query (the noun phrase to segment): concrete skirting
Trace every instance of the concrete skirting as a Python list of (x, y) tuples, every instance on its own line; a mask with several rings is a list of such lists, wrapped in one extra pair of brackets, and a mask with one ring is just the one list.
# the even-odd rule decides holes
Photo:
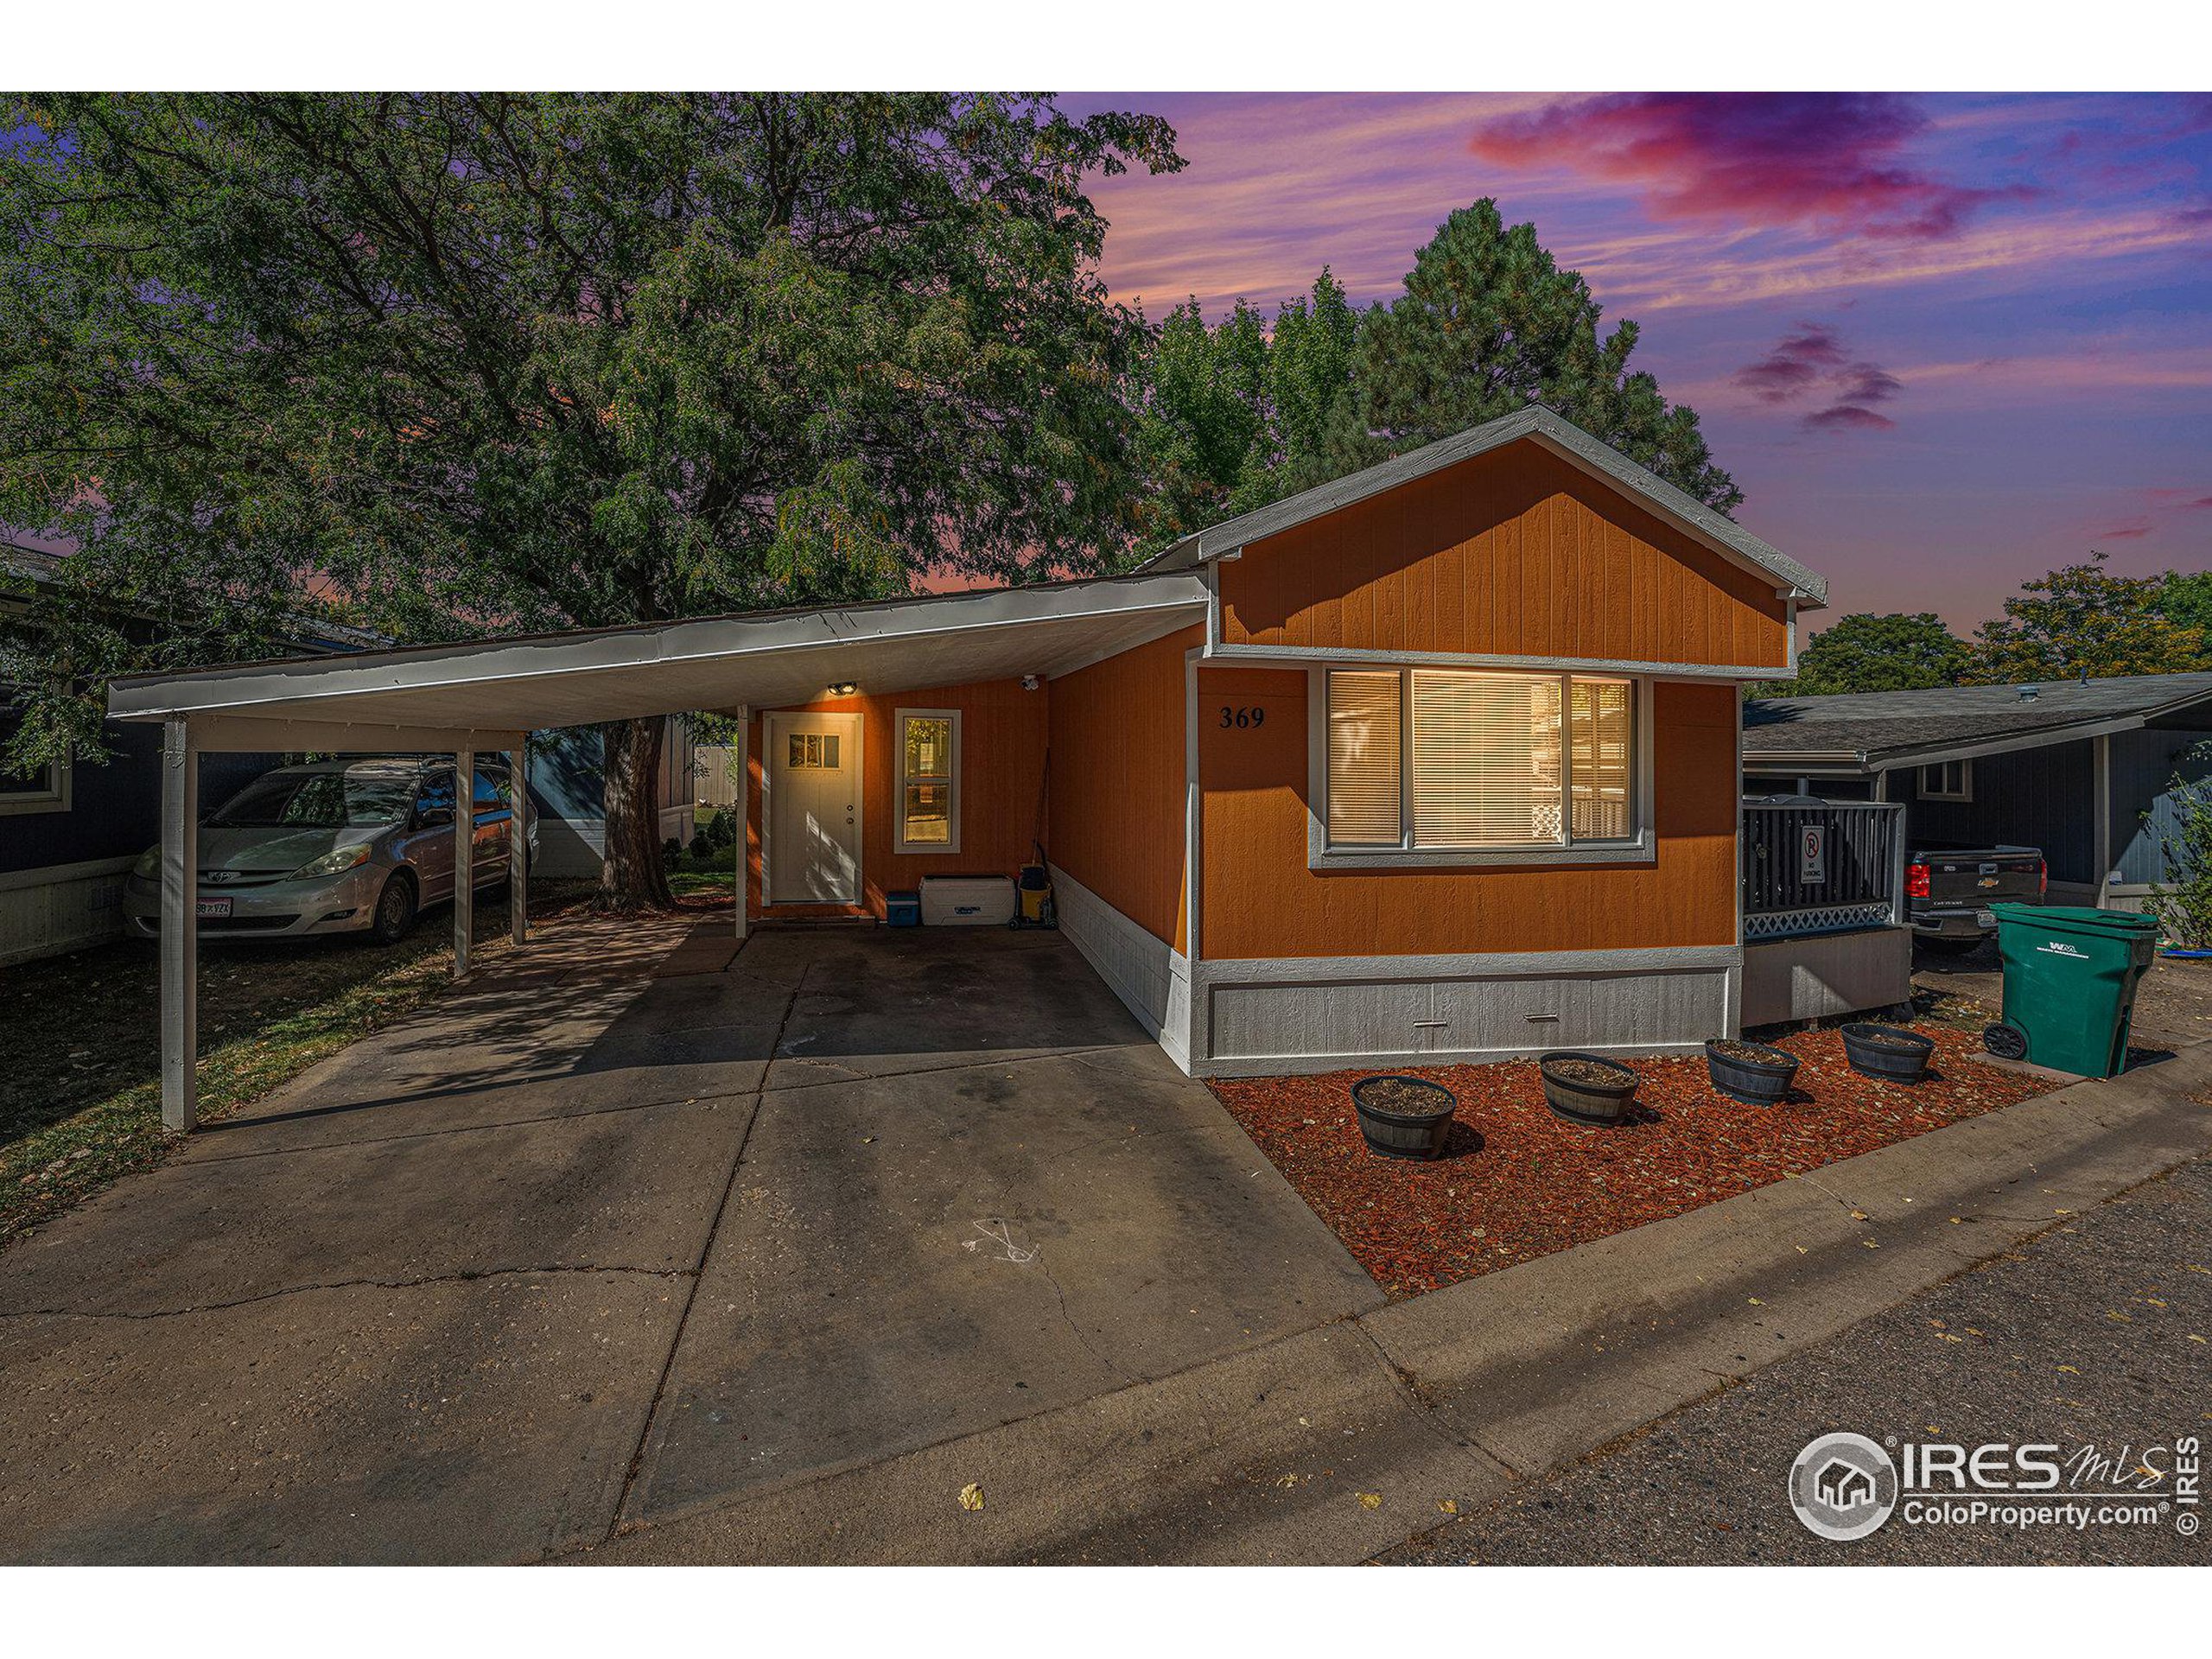
[(1912, 944), (1910, 929), (1891, 926), (1845, 932), (1754, 942), (1745, 946), (1741, 1023), (1746, 1028), (1789, 1021), (1807, 1020), (1895, 1006), (1910, 1000)]
[(1181, 1070), (1190, 1072), (1190, 969), (1186, 960), (1178, 952), (1058, 867), (1051, 867), (1054, 903), (1062, 933)]
[(0, 966), (64, 954), (123, 935), (122, 887), (136, 859), (126, 856), (10, 873), (0, 878)]
[(1740, 953), (1731, 945), (1697, 948), (1200, 962), (1192, 964), (1194, 1075), (1240, 1076), (1315, 1072), (1359, 1065), (1486, 1062), (1565, 1048), (1648, 1054), (1693, 1051), (1710, 1038), (1733, 1034), (1731, 1015)]

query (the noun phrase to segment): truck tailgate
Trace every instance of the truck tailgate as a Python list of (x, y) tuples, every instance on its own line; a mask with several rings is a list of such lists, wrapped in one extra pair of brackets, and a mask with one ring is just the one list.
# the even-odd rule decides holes
[(2042, 896), (2042, 855), (2031, 849), (2002, 849), (1959, 852), (1931, 851), (1917, 855), (1929, 869), (1928, 904), (1932, 907), (1968, 907), (1985, 910), (1993, 902), (2039, 903)]

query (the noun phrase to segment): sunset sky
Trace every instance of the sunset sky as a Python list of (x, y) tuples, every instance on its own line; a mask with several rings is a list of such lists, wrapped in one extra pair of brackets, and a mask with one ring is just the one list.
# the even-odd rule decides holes
[(1747, 493), (1739, 521), (1830, 577), (1831, 612), (1935, 609), (1962, 632), (1994, 613), (2018, 581), (2101, 547), (2127, 574), (2212, 566), (2212, 96), (1314, 95), (1113, 93), (1063, 99), (1068, 109), (1140, 108), (1171, 119), (1189, 167), (1179, 175), (1099, 180), (1093, 194), (1111, 221), (1104, 273), (1114, 293), (1158, 316), (1188, 295), (1217, 315), (1240, 296), (1271, 309), (1329, 264), (1360, 303), (1395, 295), (1416, 250), (1452, 208), (1488, 194), (1589, 282), (1606, 315), (1642, 324), (1637, 364), (1700, 411), (1717, 458)]

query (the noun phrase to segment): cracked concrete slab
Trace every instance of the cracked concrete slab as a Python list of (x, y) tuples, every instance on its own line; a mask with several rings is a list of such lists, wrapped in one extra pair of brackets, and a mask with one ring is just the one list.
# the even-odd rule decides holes
[[(897, 1453), (1167, 1374), (1380, 1304), (1382, 1294), (1211, 1096), (1147, 1044), (1125, 1044), (1114, 1070), (1088, 1065), (1083, 1055), (982, 1063), (765, 1093), (652, 1434), (630, 1513), (645, 1519)], [(803, 995), (789, 1031), (814, 1028)], [(921, 1027), (937, 1017), (924, 1002), (908, 1014)], [(1016, 1022), (1055, 1028), (1017, 1007)]]
[(385, 1289), (310, 1290), (231, 1308), (149, 1320), (60, 1315), (0, 1321), (0, 1371), (8, 1377), (7, 1421), (0, 1434), (0, 1558), (16, 1562), (435, 1562), (526, 1560), (597, 1541), (614, 1510), (689, 1281), (643, 1274), (527, 1274)]
[(0, 1317), (35, 1310), (143, 1313), (250, 1300), (308, 1285), (363, 1281), (389, 1284), (526, 1268), (601, 1267), (654, 1272), (694, 1270), (753, 1109), (753, 1096), (744, 1096), (305, 1150), (259, 1158), (183, 1159), (112, 1189), (22, 1242), (0, 1269)]
[[(1505, 1491), (1510, 1478), (1477, 1449), (1455, 1442), (1409, 1400), (1356, 1327), (1341, 1323), (1300, 1333), (1147, 1385), (1122, 1389), (620, 1537), (588, 1558), (602, 1563), (1255, 1563), (1360, 1560), (1445, 1519), (1446, 1503), (1465, 1513)], [(957, 1496), (970, 1482), (982, 1489), (984, 1508), (963, 1511)]]

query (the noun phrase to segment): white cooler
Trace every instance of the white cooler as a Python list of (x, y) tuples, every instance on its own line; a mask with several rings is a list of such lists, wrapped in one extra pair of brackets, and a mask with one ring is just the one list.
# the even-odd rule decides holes
[(956, 874), (924, 876), (919, 882), (921, 920), (925, 925), (1008, 925), (1015, 914), (1017, 900), (1014, 879), (1001, 875)]

